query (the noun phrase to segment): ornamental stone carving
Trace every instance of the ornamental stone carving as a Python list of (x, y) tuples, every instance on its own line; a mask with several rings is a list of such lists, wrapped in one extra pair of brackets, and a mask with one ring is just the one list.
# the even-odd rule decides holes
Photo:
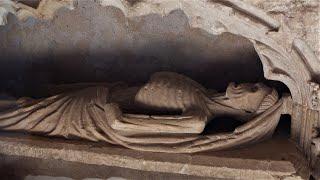
[[(184, 112), (178, 117), (173, 116), (165, 117), (151, 116), (147, 115), (139, 116), (123, 113), (119, 102), (115, 103), (102, 103), (109, 95), (110, 87), (89, 88), (76, 92), (77, 96), (68, 94), (59, 95), (43, 100), (27, 100), (25, 105), (30, 105), (31, 109), (24, 107), (9, 116), (4, 114), (2, 118), (7, 119), (21, 113), (44, 109), (51, 103), (56, 104), (55, 108), (60, 107), (74, 110), (73, 104), (81, 100), (82, 108), (86, 110), (85, 115), (98, 120), (101, 129), (109, 128), (105, 134), (111, 133), (109, 138), (101, 137), (100, 131), (94, 131), (97, 124), (85, 126), (90, 128), (86, 131), (95, 135), (94, 139), (89, 136), (82, 137), (81, 129), (68, 131), (63, 124), (73, 122), (69, 120), (58, 126), (56, 123), (50, 124), (52, 129), (51, 135), (62, 135), (66, 137), (76, 132), (73, 136), (81, 136), (81, 138), (95, 140), (102, 140), (136, 149), (155, 151), (174, 152), (194, 152), (209, 149), (218, 149), (230, 147), (236, 144), (247, 143), (248, 137), (254, 134), (258, 136), (248, 141), (257, 141), (271, 133), (281, 114), (290, 114), (292, 118), (291, 136), (309, 159), (319, 162), (317, 147), (319, 147), (318, 134), (320, 126), (319, 86), (320, 80), (320, 61), (311, 48), (301, 38), (290, 32), (283, 22), (272, 17), (262, 10), (242, 1), (232, 0), (217, 0), (213, 1), (201, 0), (167, 0), (161, 1), (151, 0), (137, 1), (115, 0), (98, 0), (94, 2), (106, 6), (110, 6), (120, 9), (127, 19), (150, 14), (159, 14), (163, 16), (175, 10), (182, 10), (187, 17), (190, 27), (202, 29), (210, 34), (218, 35), (226, 32), (243, 37), (251, 41), (262, 62), (265, 79), (283, 82), (290, 89), (290, 95), (275, 102), (275, 92), (266, 87), (262, 88), (266, 91), (258, 91), (262, 97), (267, 94), (272, 97), (271, 106), (262, 110), (260, 104), (266, 99), (262, 98), (251, 103), (249, 99), (241, 101), (239, 109), (248, 112), (243, 114), (236, 113), (237, 117), (241, 117), (245, 120), (252, 119), (245, 125), (230, 134), (215, 136), (198, 136), (207, 120), (220, 112), (216, 110), (212, 112), (211, 99), (211, 94), (196, 83), (183, 77), (181, 82), (188, 81), (183, 85), (196, 88), (189, 91), (181, 91), (178, 86), (173, 93), (165, 88), (160, 88), (159, 92), (167, 92), (171, 95), (177, 95), (177, 101), (181, 101), (178, 97), (185, 93), (188, 101), (185, 105), (174, 101), (169, 104), (163, 104), (163, 99), (154, 98), (157, 94), (149, 93), (149, 86), (155, 89), (152, 77), (146, 88), (141, 88), (138, 93), (130, 89), (138, 95), (135, 101), (143, 107), (178, 109)], [(16, 1), (4, 0), (0, 2), (0, 25), (6, 24), (8, 13), (14, 14), (22, 21), (29, 17), (50, 19), (58, 8), (65, 7), (71, 9), (76, 8), (76, 0), (41, 0), (37, 8), (32, 8)], [(144, 131), (148, 131), (152, 127), (159, 126), (163, 127), (170, 126), (171, 128), (165, 128), (155, 129), (156, 132), (168, 131), (173, 132), (184, 132), (183, 129), (193, 130), (187, 137), (171, 136), (158, 138), (142, 137), (137, 137), (131, 134), (138, 127), (142, 129), (145, 121), (150, 122), (150, 127), (144, 127)], [(171, 147), (161, 146), (141, 146), (147, 142), (163, 141), (164, 138)], [(26, 128), (31, 131), (33, 127), (19, 125), (19, 127), (11, 128), (17, 130)], [(173, 150), (170, 143), (182, 143), (184, 146), (175, 146)], [(32, 124), (36, 127), (46, 126), (48, 123)], [(253, 133), (258, 129), (262, 128), (266, 128), (264, 132)], [(111, 126), (105, 126), (103, 119), (107, 119)], [(253, 86), (240, 85), (244, 90)], [(180, 75), (173, 75), (173, 79), (180, 78)], [(168, 119), (172, 120), (173, 124), (167, 124)], [(188, 122), (197, 125), (189, 127)], [(227, 88), (225, 96), (230, 96)], [(179, 121), (186, 122), (176, 126)], [(248, 119), (247, 114), (254, 115)], [(78, 125), (71, 126), (65, 126), (78, 128)], [(230, 101), (230, 105), (238, 104)], [(44, 113), (49, 116), (44, 118), (52, 118), (49, 114)], [(30, 119), (20, 117), (17, 122), (22, 119)], [(6, 129), (10, 129), (10, 122)], [(231, 89), (237, 88), (230, 85)], [(6, 128), (4, 123), (1, 128)], [(23, 117), (29, 116), (25, 113)]]

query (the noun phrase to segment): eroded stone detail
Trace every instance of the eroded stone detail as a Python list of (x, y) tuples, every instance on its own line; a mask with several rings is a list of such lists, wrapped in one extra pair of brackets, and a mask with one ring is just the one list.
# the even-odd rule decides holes
[(262, 10), (242, 1), (232, 0), (219, 0), (216, 2), (221, 2), (226, 4), (227, 5), (239, 10), (246, 14), (247, 14), (252, 17), (257, 19), (263, 23), (270, 27), (271, 30), (278, 30), (280, 27), (280, 23), (276, 20), (271, 17), (266, 13)]
[(315, 83), (311, 83), (312, 93), (312, 97), (311, 101), (313, 102), (311, 102), (314, 109), (318, 109), (319, 108), (320, 98), (320, 88), (319, 84)]
[[(320, 76), (320, 60), (319, 60), (311, 49), (303, 40), (299, 39), (295, 39), (293, 43), (293, 46), (309, 70), (313, 80), (319, 80)], [(313, 83), (312, 86), (315, 86), (315, 83)]]
[(63, 7), (67, 8), (71, 10), (75, 8), (77, 1), (73, 0), (40, 0), (40, 2), (37, 8), (36, 9), (27, 5), (11, 0), (5, 0), (0, 2), (0, 25), (5, 25), (7, 22), (7, 17), (8, 13), (12, 13), (12, 14), (16, 15), (19, 20), (24, 21), (30, 17), (32, 17), (38, 19), (52, 19), (56, 11)]
[(3, 25), (7, 24), (7, 16), (9, 13), (13, 13), (14, 15), (15, 11), (14, 4), (11, 0), (4, 0), (0, 2), (0, 25)]

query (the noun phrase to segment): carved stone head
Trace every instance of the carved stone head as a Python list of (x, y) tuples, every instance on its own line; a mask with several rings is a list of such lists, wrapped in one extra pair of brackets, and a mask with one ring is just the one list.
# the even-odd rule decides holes
[(252, 112), (260, 113), (264, 111), (276, 103), (278, 99), (278, 96), (276, 91), (272, 89), (261, 83), (251, 84), (253, 83), (248, 83), (240, 84), (230, 83), (227, 88), (226, 92), (225, 97), (222, 103), (232, 108), (237, 109), (243, 110), (247, 112), (254, 113)]

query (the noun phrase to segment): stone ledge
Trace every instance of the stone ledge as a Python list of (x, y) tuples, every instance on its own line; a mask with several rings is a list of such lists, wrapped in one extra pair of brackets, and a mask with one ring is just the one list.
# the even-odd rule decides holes
[[(7, 156), (14, 156), (47, 160), (58, 160), (89, 165), (95, 165), (131, 169), (146, 172), (154, 172), (174, 174), (187, 175), (198, 177), (223, 178), (232, 179), (247, 179), (250, 177), (257, 179), (272, 179), (288, 177), (299, 179), (296, 162), (301, 163), (299, 154), (290, 142), (285, 143), (280, 140), (275, 139), (247, 148), (243, 148), (238, 150), (219, 152), (212, 152), (193, 154), (174, 154), (160, 153), (140, 152), (106, 144), (101, 145), (97, 143), (73, 141), (65, 141), (61, 139), (53, 139), (15, 134), (11, 135), (0, 136), (0, 154)], [(263, 150), (275, 145), (279, 148), (278, 153), (272, 154), (274, 152), (260, 152), (269, 150)], [(282, 155), (287, 153), (288, 157)], [(264, 146), (270, 146), (265, 149)]]

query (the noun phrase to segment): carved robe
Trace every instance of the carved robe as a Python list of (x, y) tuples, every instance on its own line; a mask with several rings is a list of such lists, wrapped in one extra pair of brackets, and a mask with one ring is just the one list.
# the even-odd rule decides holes
[(91, 87), (71, 93), (64, 93), (44, 99), (35, 101), (28, 102), (19, 108), (0, 113), (0, 129), (11, 131), (23, 131), (50, 136), (61, 136), (70, 139), (76, 138), (94, 141), (101, 141), (113, 144), (118, 144), (133, 149), (147, 151), (181, 153), (189, 153), (210, 150), (219, 150), (245, 144), (259, 141), (271, 135), (276, 127), (282, 112), (282, 100), (280, 100), (273, 106), (249, 122), (235, 129), (234, 132), (211, 135), (185, 134), (164, 134), (160, 133), (151, 135), (150, 134), (132, 135), (124, 133), (111, 127), (111, 121), (118, 117), (115, 111), (109, 110), (113, 105), (108, 103), (108, 87)]

